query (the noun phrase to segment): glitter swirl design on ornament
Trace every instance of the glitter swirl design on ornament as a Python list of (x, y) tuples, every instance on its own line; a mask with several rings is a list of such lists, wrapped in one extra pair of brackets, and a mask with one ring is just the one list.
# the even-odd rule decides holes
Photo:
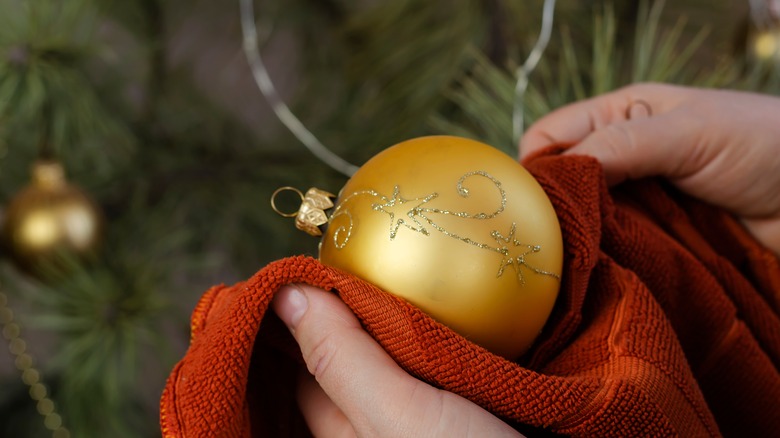
[(329, 222), (333, 227), (338, 218), (346, 218), (346, 224), (338, 226), (333, 234), (333, 244), (339, 251), (348, 245), (353, 235), (355, 225), (349, 206), (354, 199), (367, 196), (378, 200), (371, 205), (371, 210), (387, 215), (390, 219), (389, 236), (391, 242), (397, 238), (399, 229), (404, 228), (428, 237), (431, 233), (429, 228), (446, 236), (472, 246), (499, 254), (501, 258), (496, 277), (502, 277), (509, 266), (513, 267), (518, 281), (522, 285), (526, 284), (523, 268), (537, 275), (548, 276), (560, 281), (560, 276), (532, 265), (526, 258), (543, 251), (541, 246), (522, 242), (516, 238), (517, 224), (513, 221), (506, 236), (498, 230), (492, 230), (490, 236), (495, 243), (486, 243), (477, 239), (459, 234), (442, 226), (432, 218), (436, 215), (452, 216), (466, 220), (489, 220), (500, 216), (506, 209), (507, 197), (500, 181), (486, 172), (477, 170), (466, 173), (458, 179), (456, 186), (458, 195), (467, 199), (471, 193), (464, 183), (467, 179), (477, 176), (490, 180), (500, 195), (501, 201), (494, 211), (488, 213), (484, 212), (471, 213), (464, 211), (456, 211), (435, 207), (429, 204), (440, 196), (437, 192), (414, 198), (402, 197), (400, 185), (394, 185), (393, 193), (388, 197), (375, 190), (363, 190), (351, 193), (342, 199), (332, 213)]

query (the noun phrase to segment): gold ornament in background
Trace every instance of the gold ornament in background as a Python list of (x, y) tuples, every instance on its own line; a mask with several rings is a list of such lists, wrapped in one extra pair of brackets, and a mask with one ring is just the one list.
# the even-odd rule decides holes
[(752, 60), (762, 63), (780, 65), (780, 1), (776, 0), (750, 1), (750, 21), (748, 25), (747, 45), (747, 53)]
[(780, 64), (780, 26), (756, 32), (750, 36), (749, 52), (753, 59), (763, 62), (768, 62)]
[(469, 139), (447, 136), (431, 136), (406, 141), (381, 152), (360, 168), (341, 190), (320, 245), (320, 259), (324, 264), (344, 270), (406, 300), (470, 340), (503, 357), (515, 358), (527, 350), (541, 330), (551, 312), (560, 287), (562, 264), (562, 237), (556, 214), (547, 196), (532, 176), (515, 160), (494, 148)]
[(32, 180), (30, 185), (20, 191), (11, 201), (7, 209), (2, 231), (3, 239), (13, 260), (23, 268), (34, 271), (41, 262), (50, 262), (60, 252), (84, 256), (92, 253), (100, 246), (103, 224), (102, 213), (84, 192), (66, 181), (62, 165), (54, 161), (44, 160), (34, 163), (32, 170)]

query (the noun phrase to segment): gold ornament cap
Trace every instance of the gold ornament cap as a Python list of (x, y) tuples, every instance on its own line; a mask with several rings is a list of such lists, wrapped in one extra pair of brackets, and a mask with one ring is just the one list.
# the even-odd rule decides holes
[(61, 188), (67, 185), (65, 177), (64, 169), (61, 163), (54, 161), (46, 160), (42, 160), (35, 163), (32, 168), (32, 185), (42, 188)]
[[(318, 237), (322, 235), (322, 231), (319, 227), (326, 224), (329, 221), (325, 210), (332, 208), (335, 204), (330, 200), (336, 196), (324, 190), (314, 188), (310, 188), (305, 195), (298, 190), (292, 187), (287, 186), (278, 189), (274, 192), (271, 198), (271, 203), (273, 210), (284, 217), (295, 217), (296, 228), (303, 231), (312, 236)], [(292, 213), (285, 213), (279, 210), (276, 204), (276, 199), (278, 195), (285, 191), (293, 191), (301, 198), (301, 204), (298, 210)]]

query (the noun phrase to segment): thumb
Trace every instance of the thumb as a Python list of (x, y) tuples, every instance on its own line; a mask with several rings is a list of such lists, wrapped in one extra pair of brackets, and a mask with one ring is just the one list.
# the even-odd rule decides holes
[(682, 118), (674, 117), (673, 112), (659, 116), (629, 120), (622, 122), (609, 124), (591, 133), (579, 143), (567, 150), (565, 154), (587, 155), (596, 158), (602, 165), (607, 181), (611, 185), (617, 184), (627, 179), (635, 179), (656, 175), (664, 176), (672, 180), (682, 178), (696, 171), (697, 146), (683, 144), (689, 137), (685, 134), (693, 127), (682, 122)]
[[(374, 430), (373, 423), (382, 412), (376, 412), (377, 408), (384, 410), (390, 408), (386, 398), (390, 393), (399, 392), (406, 393), (408, 401), (420, 382), (405, 373), (361, 327), (355, 316), (334, 294), (306, 285), (290, 285), (280, 289), (273, 302), (274, 309), (279, 317), (286, 323), (299, 345), (308, 369), (327, 396), (343, 414), (347, 424), (339, 425), (342, 429), (349, 428), (349, 423), (357, 430)], [(396, 417), (398, 413), (392, 411), (384, 413), (391, 418)], [(314, 429), (321, 426), (309, 424)]]
[[(317, 395), (318, 401), (304, 400), (301, 407), (308, 424), (316, 434), (328, 436), (337, 431), (354, 430), (358, 436), (414, 436), (426, 431), (415, 427), (422, 424), (423, 417), (408, 419), (410, 405), (423, 402), (437, 391), (403, 371), (383, 349), (363, 330), (354, 314), (336, 295), (308, 285), (288, 285), (279, 291), (273, 301), (274, 310), (290, 329), (299, 345), (306, 365), (321, 390), (311, 391), (314, 382), (308, 382), (308, 393)], [(326, 419), (334, 410), (340, 413), (334, 421)], [(418, 409), (417, 414), (421, 416), (426, 409)], [(405, 403), (393, 403), (400, 398)]]
[[(486, 431), (488, 436), (518, 436), (517, 432), (473, 403), (454, 394), (437, 389), (407, 374), (393, 360), (362, 328), (350, 309), (333, 294), (308, 285), (289, 285), (278, 291), (273, 303), (274, 310), (289, 327), (300, 347), (309, 372), (313, 374), (322, 391), (311, 391), (311, 381), (306, 392), (316, 396), (301, 406), (308, 423), (315, 435), (325, 436), (344, 435), (351, 428), (357, 436), (426, 436), (443, 429), (453, 431), (442, 436), (464, 436), (470, 430)], [(343, 415), (330, 415), (335, 421), (324, 420), (335, 408)], [(312, 406), (319, 406), (318, 412), (311, 412)], [(328, 408), (328, 398), (336, 406)]]

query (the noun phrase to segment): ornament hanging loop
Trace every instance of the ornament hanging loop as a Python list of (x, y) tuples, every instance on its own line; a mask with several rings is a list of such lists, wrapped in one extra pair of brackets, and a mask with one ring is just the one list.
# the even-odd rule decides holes
[(276, 205), (275, 201), (277, 197), (281, 192), (288, 191), (292, 191), (296, 193), (300, 198), (302, 202), (305, 200), (303, 193), (299, 190), (293, 187), (287, 186), (278, 188), (272, 195), (271, 198), (271, 204), (272, 208), (275, 212), (283, 217), (288, 218), (296, 217), (298, 215), (298, 211), (290, 213), (286, 213), (280, 210)]
[[(305, 195), (299, 190), (292, 187), (286, 186), (278, 189), (272, 194), (271, 201), (272, 210), (284, 217), (295, 217), (296, 228), (316, 237), (322, 236), (322, 232), (319, 227), (327, 223), (328, 219), (325, 210), (332, 208), (334, 204), (331, 199), (336, 196), (326, 191), (315, 188), (310, 188)], [(293, 213), (289, 213), (283, 212), (277, 208), (275, 201), (277, 196), (283, 191), (292, 191), (298, 194), (301, 199), (301, 205), (297, 211)]]

